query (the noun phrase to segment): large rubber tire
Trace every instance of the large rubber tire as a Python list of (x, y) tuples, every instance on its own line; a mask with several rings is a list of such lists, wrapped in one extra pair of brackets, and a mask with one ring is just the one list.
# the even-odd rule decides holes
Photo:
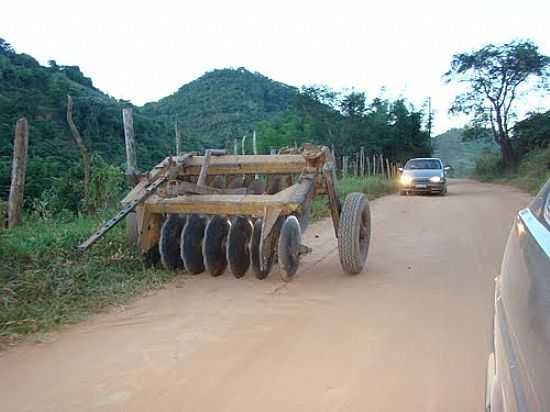
[(181, 234), (187, 220), (186, 215), (174, 214), (169, 214), (162, 225), (160, 233), (159, 250), (161, 262), (165, 269), (172, 270), (182, 269), (184, 265), (180, 252), (180, 244)]
[(340, 261), (343, 269), (348, 273), (355, 274), (361, 272), (366, 262), (369, 248), (371, 233), (371, 222), (370, 209), (368, 201), (363, 193), (354, 192), (347, 195), (341, 211), (338, 232), (338, 245)]
[(300, 259), (299, 251), (301, 243), (301, 231), (300, 224), (297, 218), (291, 215), (287, 217), (282, 226), (278, 243), (278, 256), (281, 279), (284, 281), (290, 281), (298, 270)]

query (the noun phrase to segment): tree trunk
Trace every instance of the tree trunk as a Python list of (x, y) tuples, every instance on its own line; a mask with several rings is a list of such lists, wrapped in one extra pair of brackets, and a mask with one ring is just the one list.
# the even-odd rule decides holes
[(14, 150), (12, 168), (12, 177), (8, 205), (8, 227), (11, 228), (21, 223), (22, 217), (23, 199), (27, 160), (28, 138), (28, 123), (26, 118), (22, 118), (17, 121), (16, 126), (14, 142)]
[(73, 120), (72, 115), (73, 103), (72, 98), (69, 94), (67, 97), (67, 120), (75, 143), (79, 147), (84, 175), (84, 194), (86, 206), (89, 212), (95, 213), (95, 207), (89, 203), (89, 192), (91, 177), (91, 162), (89, 154), (84, 144), (80, 134)]
[(504, 126), (503, 118), (499, 110), (497, 109), (495, 110), (496, 118), (496, 130), (492, 129), (498, 134), (498, 142), (500, 146), (502, 157), (504, 163), (507, 168), (515, 166), (515, 157), (512, 146), (511, 146), (508, 134)]

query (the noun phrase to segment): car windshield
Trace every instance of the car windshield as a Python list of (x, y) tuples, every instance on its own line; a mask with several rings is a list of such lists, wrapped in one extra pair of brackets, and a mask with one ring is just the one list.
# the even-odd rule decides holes
[(439, 160), (433, 159), (412, 159), (407, 162), (405, 166), (405, 169), (411, 169), (415, 170), (420, 169), (441, 169), (441, 164)]

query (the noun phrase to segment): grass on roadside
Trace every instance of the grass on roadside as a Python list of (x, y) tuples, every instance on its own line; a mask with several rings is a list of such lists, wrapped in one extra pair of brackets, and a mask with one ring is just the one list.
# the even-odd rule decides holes
[(17, 340), (20, 336), (49, 330), (64, 324), (81, 320), (91, 313), (96, 313), (113, 304), (126, 302), (130, 298), (152, 288), (158, 287), (175, 275), (171, 272), (146, 267), (127, 242), (124, 224), (114, 228), (103, 241), (98, 242), (90, 251), (81, 254), (75, 247), (92, 232), (100, 222), (99, 218), (82, 217), (72, 222), (64, 223), (53, 220), (41, 221), (30, 221), (10, 231), (0, 230), (0, 346)]
[[(116, 304), (121, 304), (144, 292), (161, 286), (177, 274), (158, 267), (147, 267), (127, 241), (125, 225), (121, 224), (112, 229), (107, 236), (85, 253), (80, 253), (75, 247), (90, 235), (102, 221), (111, 216), (109, 212), (97, 217), (82, 217), (67, 221), (53, 218), (45, 220), (27, 219), (25, 223), (10, 231), (0, 229), (0, 347), (17, 341), (20, 337), (37, 332), (45, 332), (66, 324), (76, 322)], [(348, 178), (338, 181), (337, 188), (342, 200), (349, 192), (362, 191), (371, 199), (395, 190), (395, 184), (383, 178)], [(316, 220), (330, 215), (325, 198), (316, 198), (312, 206), (312, 219)]]

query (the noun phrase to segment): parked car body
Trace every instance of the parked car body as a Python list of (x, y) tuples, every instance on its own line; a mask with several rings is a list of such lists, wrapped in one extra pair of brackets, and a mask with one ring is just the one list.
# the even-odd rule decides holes
[(415, 158), (407, 161), (404, 168), (400, 168), (401, 173), (400, 180), (400, 194), (405, 195), (409, 193), (435, 193), (445, 195), (447, 191), (447, 185), (446, 172), (449, 168), (444, 166), (440, 158)]
[(492, 351), (488, 359), (486, 394), (486, 409), (493, 412), (510, 411), (550, 411), (550, 179), (528, 208), (519, 211), (507, 241), (500, 274), (496, 279), (494, 321)]

